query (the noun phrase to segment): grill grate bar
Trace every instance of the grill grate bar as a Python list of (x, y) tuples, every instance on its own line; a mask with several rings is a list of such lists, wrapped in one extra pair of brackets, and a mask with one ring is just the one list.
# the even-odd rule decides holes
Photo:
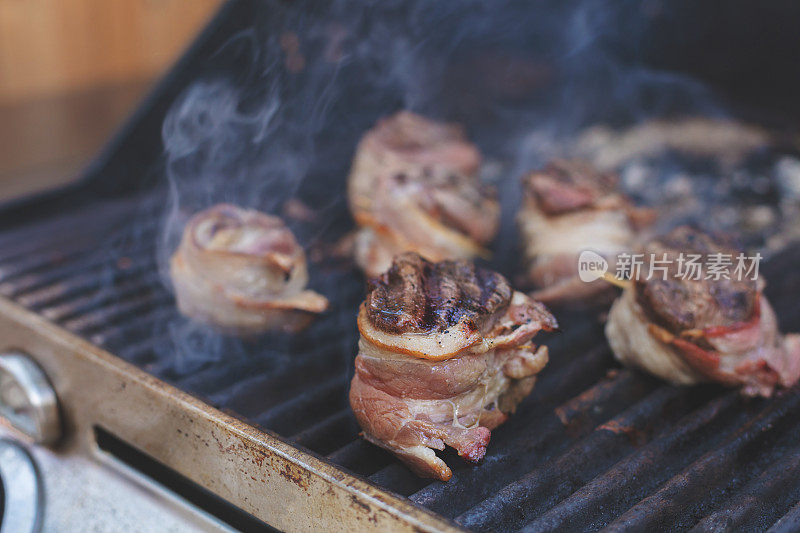
[(49, 306), (41, 311), (44, 316), (53, 321), (60, 322), (90, 313), (95, 309), (116, 302), (119, 298), (128, 299), (147, 292), (153, 292), (158, 282), (152, 275), (139, 279), (127, 280), (116, 285), (113, 294), (102, 290), (76, 297), (66, 302)]
[(254, 418), (253, 422), (277, 432), (287, 434), (297, 429), (298, 424), (302, 424), (308, 421), (313, 421), (318, 415), (321, 406), (337, 405), (345, 401), (349, 382), (346, 376), (335, 376), (312, 389), (305, 391), (290, 399), (277, 405)]
[[(453, 480), (447, 483), (427, 482), (409, 494), (410, 500), (449, 517), (455, 516), (466, 507), (483, 498), (512, 479), (519, 471), (527, 471), (535, 464), (566, 446), (571, 435), (584, 434), (610, 414), (623, 409), (628, 404), (646, 394), (646, 381), (637, 379), (631, 372), (622, 372), (611, 378), (602, 378), (590, 389), (595, 403), (586, 402), (579, 397), (570, 398), (565, 390), (557, 388), (551, 392), (552, 398), (542, 398), (535, 403), (538, 409), (522, 408), (493, 434), (493, 441), (486, 458), (480, 465), (468, 465), (459, 459), (452, 460)], [(393, 464), (384, 470), (376, 473), (370, 478), (381, 482), (396, 490), (394, 483), (404, 486), (417, 486), (407, 478), (416, 477), (407, 470), (396, 471)], [(523, 427), (537, 427), (535, 434), (514, 430)], [(504, 459), (500, 461), (492, 460), (493, 456)], [(560, 416), (556, 413), (560, 410), (564, 413)]]
[[(295, 358), (288, 358), (282, 355), (272, 357), (264, 356), (246, 358), (241, 366), (231, 365), (230, 371), (222, 370), (218, 367), (212, 366), (181, 379), (175, 379), (177, 386), (188, 388), (214, 405), (225, 404), (226, 408), (234, 410), (244, 418), (257, 422), (259, 416), (284, 402), (292, 399), (297, 392), (297, 376), (301, 376), (307, 385), (302, 389), (306, 392), (312, 392), (331, 375), (345, 376), (342, 362), (317, 348), (317, 352), (308, 352)], [(320, 413), (331, 406), (320, 406)], [(342, 390), (342, 402), (347, 397)], [(276, 340), (283, 343), (285, 338)]]
[(795, 505), (768, 530), (768, 533), (794, 533), (800, 530), (800, 500)]
[(121, 302), (113, 301), (106, 305), (84, 314), (77, 318), (66, 320), (63, 325), (68, 329), (85, 335), (90, 334), (109, 325), (117, 324), (132, 316), (146, 312), (155, 308), (162, 304), (167, 304), (171, 302), (171, 296), (160, 293), (151, 292), (130, 298)]
[[(77, 276), (71, 277), (67, 283), (62, 281), (28, 292), (17, 297), (17, 301), (24, 306), (39, 311), (58, 305), (67, 300), (79, 297), (84, 294), (98, 290), (98, 269)], [(112, 285), (117, 281), (124, 282), (148, 278), (153, 278), (154, 264), (150, 262), (143, 262), (120, 270), (110, 277), (108, 285)], [(110, 297), (117, 297), (112, 291), (108, 291)]]
[[(421, 478), (409, 473), (408, 469), (395, 461), (390, 462), (392, 463), (369, 475), (368, 479), (378, 486), (385, 487), (394, 492), (405, 496), (409, 496), (419, 491), (430, 484), (430, 480)], [(448, 461), (446, 457), (453, 457), (453, 454), (449, 454), (445, 452), (444, 456), (447, 463), (452, 466), (456, 460)]]
[[(412, 499), (426, 505), (451, 518), (468, 510), (486, 497), (490, 497), (509, 483), (518, 479), (520, 472), (529, 472), (534, 468), (553, 460), (558, 454), (569, 453), (566, 449), (573, 439), (594, 434), (599, 436), (598, 427), (603, 421), (607, 424), (614, 420), (613, 416), (635, 401), (637, 406), (651, 407), (654, 401), (649, 396), (639, 399), (646, 391), (645, 381), (629, 380), (611, 382), (616, 386), (608, 391), (598, 391), (593, 402), (576, 401), (576, 408), (567, 404), (555, 410), (558, 414), (561, 409), (571, 411), (570, 418), (557, 417), (563, 426), (559, 426), (555, 421), (540, 423), (543, 430), (539, 436), (539, 443), (533, 448), (524, 447), (514, 443), (506, 453), (515, 453), (515, 450), (523, 450), (524, 458), (507, 462), (515, 464), (513, 469), (503, 471), (501, 475), (490, 470), (487, 474), (491, 473), (491, 482), (483, 483), (479, 488), (473, 487), (469, 493), (462, 495), (448, 508), (448, 498), (440, 494), (426, 494), (424, 499), (419, 495), (413, 495)], [(476, 472), (471, 474), (471, 484), (480, 484), (479, 478)], [(662, 392), (654, 396), (655, 401), (667, 401)], [(492, 500), (480, 508), (491, 507), (497, 500)]]
[(298, 434), (292, 436), (291, 440), (323, 455), (341, 447), (344, 443), (352, 441), (352, 435), (357, 433), (360, 429), (348, 406), (341, 409), (334, 414), (329, 416)]
[[(90, 266), (106, 266), (110, 259), (109, 254), (124, 245), (126, 238), (130, 238), (130, 232), (118, 230), (115, 235), (98, 244), (97, 234), (90, 231), (88, 234), (76, 239), (60, 239), (44, 248), (33, 253), (10, 259), (4, 264), (0, 264), (0, 277), (4, 282), (1, 289), (5, 295), (8, 282), (23, 275), (27, 278), (35, 275), (37, 271), (55, 269), (60, 265), (85, 267)], [(143, 246), (152, 250), (152, 244), (155, 239), (156, 226), (152, 224), (137, 240)], [(147, 251), (134, 248), (129, 250), (136, 256), (150, 257), (153, 253), (144, 253)], [(101, 231), (109, 232), (109, 228), (105, 227)]]
[(40, 270), (51, 268), (55, 265), (63, 264), (74, 265), (73, 259), (77, 259), (82, 255), (86, 254), (87, 250), (83, 243), (77, 246), (75, 242), (70, 242), (71, 246), (64, 244), (61, 246), (54, 246), (49, 248), (45, 251), (32, 256), (25, 256), (10, 264), (0, 266), (0, 278), (5, 282), (0, 286), (0, 290), (5, 294), (12, 294), (10, 287), (15, 286), (9, 282), (20, 276), (32, 277), (34, 273)]
[[(460, 504), (465, 506), (481, 500), (520, 471), (527, 471), (541, 458), (566, 442), (572, 436), (587, 432), (606, 417), (646, 394), (647, 381), (628, 371), (619, 372), (611, 377), (605, 377), (608, 354), (606, 347), (599, 347), (585, 356), (575, 360), (560, 372), (543, 378), (531, 395), (511, 418), (493, 434), (490, 456), (504, 457), (505, 461), (486, 461), (481, 465), (464, 467), (458, 462), (454, 463), (454, 477), (458, 477), (458, 483), (434, 483), (410, 497), (414, 501), (439, 512), (458, 514), (458, 510), (452, 507), (454, 500), (463, 499)], [(562, 387), (563, 381), (576, 382), (582, 373), (587, 385), (594, 383), (586, 392), (570, 397), (570, 389)], [(538, 427), (535, 434), (514, 430), (523, 427)], [(505, 439), (505, 434), (516, 435)], [(470, 490), (464, 491), (463, 486), (469, 486)]]
[[(653, 413), (666, 413), (666, 418), (661, 421), (668, 423), (691, 407), (689, 391), (667, 386), (661, 386), (639, 402), (595, 428), (593, 432), (573, 446), (559, 457), (550, 459), (539, 467), (510, 484), (457, 518), (458, 522), (471, 529), (482, 530), (499, 527), (518, 530), (531, 516), (535, 516), (567, 496), (624, 456), (632, 452), (649, 438), (649, 433), (656, 429), (651, 426)], [(565, 480), (564, 472), (572, 473)]]
[(696, 511), (708, 497), (712, 488), (718, 488), (726, 485), (735, 471), (735, 465), (751, 460), (751, 455), (773, 437), (772, 432), (784, 427), (793, 413), (800, 405), (800, 395), (794, 390), (773, 400), (759, 415), (750, 420), (733, 435), (724, 445), (701, 457), (680, 473), (668, 481), (660, 490), (638, 503), (609, 525), (611, 532), (630, 528), (651, 530), (676, 526), (675, 518), (681, 516), (688, 520), (695, 515)]
[[(158, 357), (158, 353), (153, 348), (152, 341), (151, 343), (149, 338), (147, 342), (135, 343), (127, 347), (125, 351), (120, 353), (120, 356), (127, 361), (142, 366), (149, 365), (155, 363)], [(166, 343), (170, 335), (166, 334), (159, 337)]]
[[(748, 413), (741, 411), (742, 400), (737, 392), (729, 392), (716, 398), (678, 421), (674, 427), (665, 428), (659, 436), (595, 478), (530, 524), (531, 531), (556, 530), (566, 528), (593, 530), (607, 522), (621, 512), (621, 507), (635, 503), (637, 494), (647, 493), (664, 481), (666, 476), (674, 475), (675, 469), (684, 467), (687, 461), (692, 461), (705, 449), (716, 445), (721, 437), (726, 434), (725, 429), (743, 422), (747, 419)], [(689, 442), (702, 442), (704, 446), (700, 448), (690, 447)], [(464, 524), (469, 528), (470, 524), (465, 518)]]
[(781, 516), (800, 496), (800, 486), (797, 482), (800, 477), (800, 454), (790, 453), (776, 461), (731, 498), (721, 509), (703, 519), (694, 527), (692, 531), (720, 531), (724, 529), (744, 531), (762, 530), (771, 524), (763, 522), (763, 517)]
[(356, 474), (367, 476), (372, 474), (385, 467), (393, 461), (392, 455), (382, 449), (367, 442), (360, 438), (356, 438), (344, 446), (333, 452), (327, 455), (328, 460), (345, 468)]
[(252, 357), (231, 365), (227, 366), (222, 369), (214, 368), (202, 369), (196, 372), (175, 380), (176, 385), (208, 398), (213, 393), (226, 387), (234, 386), (244, 376), (259, 376), (276, 366), (276, 362), (267, 357)]
[[(247, 397), (257, 396), (263, 398), (270, 398), (270, 405), (278, 405), (294, 392), (292, 384), (285, 381), (296, 372), (308, 371), (308, 381), (314, 384), (316, 379), (323, 378), (330, 375), (331, 371), (335, 370), (339, 365), (330, 358), (323, 358), (321, 366), (314, 356), (288, 361), (279, 366), (276, 372), (256, 375), (246, 380), (233, 383), (230, 388), (222, 389), (209, 394), (208, 398), (213, 401), (221, 401), (225, 398), (236, 398), (241, 400), (243, 405), (233, 404), (238, 407), (245, 408), (249, 407)], [(264, 411), (259, 410), (255, 416)]]
[[(171, 306), (167, 308), (154, 310), (149, 313), (135, 317), (120, 324), (104, 328), (90, 337), (93, 343), (115, 352), (124, 359), (128, 359), (127, 352), (138, 352), (148, 349), (153, 351), (155, 347), (164, 341), (164, 335), (155, 335), (156, 326), (165, 324), (179, 316), (175, 307)], [(137, 339), (137, 342), (131, 343), (131, 339)]]
[[(99, 254), (94, 253), (84, 261), (75, 262), (59, 263), (46, 271), (41, 273), (27, 273), (9, 281), (7, 277), (0, 276), (3, 281), (0, 285), (0, 294), (13, 298), (17, 298), (31, 291), (42, 289), (50, 285), (79, 276), (87, 272), (95, 273), (101, 278), (105, 274), (105, 279), (96, 279), (95, 287), (99, 286), (101, 281), (106, 281), (125, 274), (129, 269), (136, 268), (135, 272), (155, 268), (152, 259), (152, 255), (147, 253), (147, 248), (141, 251), (143, 259), (133, 261), (121, 258), (115, 262), (110, 262), (108, 257), (103, 257)], [(109, 272), (109, 266), (114, 269)]]

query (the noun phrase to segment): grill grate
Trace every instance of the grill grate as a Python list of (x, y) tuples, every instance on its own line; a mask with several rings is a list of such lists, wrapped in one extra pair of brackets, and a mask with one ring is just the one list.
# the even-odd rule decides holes
[[(615, 365), (603, 337), (601, 324), (587, 315), (559, 316), (567, 330), (550, 340), (551, 362), (534, 390), (507, 424), (495, 431), (486, 458), (480, 465), (470, 466), (451, 456), (455, 476), (447, 484), (417, 478), (387, 453), (358, 439), (358, 428), (346, 402), (355, 344), (353, 317), (362, 295), (362, 281), (348, 266), (316, 267), (312, 278), (340, 291), (331, 297), (336, 308), (297, 338), (276, 337), (240, 343), (223, 339), (221, 352), (234, 354), (224, 360), (202, 362), (186, 373), (185, 361), (164, 349), (172, 345), (169, 324), (184, 324), (157, 273), (154, 246), (157, 217), (152, 216), (155, 202), (100, 202), (95, 208), (4, 234), (0, 251), (0, 292), (175, 385), (262, 428), (266, 428), (348, 470), (474, 530), (635, 529), (719, 528), (792, 530), (798, 524), (800, 492), (800, 389), (783, 392), (770, 400), (744, 400), (734, 392), (715, 387), (677, 388)], [(770, 295), (786, 330), (800, 329), (800, 311), (794, 298), (800, 281), (789, 274), (800, 258), (800, 246), (775, 257), (765, 269)], [(153, 221), (132, 231), (128, 219)]]

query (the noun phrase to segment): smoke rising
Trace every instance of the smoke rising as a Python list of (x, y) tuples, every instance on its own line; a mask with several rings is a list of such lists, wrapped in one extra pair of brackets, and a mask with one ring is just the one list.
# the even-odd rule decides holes
[[(470, 0), (456, 2), (424, 1), (336, 1), (327, 3), (263, 2), (256, 17), (211, 58), (204, 74), (187, 87), (173, 105), (163, 125), (168, 205), (159, 239), (158, 261), (164, 282), (169, 285), (167, 264), (190, 214), (219, 202), (229, 202), (280, 215), (289, 199), (299, 199), (317, 213), (312, 223), (289, 222), (304, 247), (339, 238), (350, 225), (343, 188), (358, 138), (382, 116), (403, 109), (463, 124), (486, 156), (485, 176), (498, 184), (504, 216), (493, 265), (509, 274), (517, 239), (513, 218), (519, 197), (519, 176), (554, 156), (569, 154), (579, 133), (593, 124), (617, 128), (656, 118), (688, 115), (725, 116), (725, 110), (706, 86), (687, 77), (647, 66), (649, 28), (668, 4), (663, 2), (561, 1), (546, 2)], [(167, 325), (172, 344), (164, 351), (178, 354), (182, 371), (190, 371), (201, 362), (248, 352), (243, 345), (181, 319)], [(325, 258), (311, 268), (312, 286), (334, 301), (333, 316), (357, 302), (361, 282), (316, 274), (336, 268)], [(291, 341), (271, 339), (271, 347)]]

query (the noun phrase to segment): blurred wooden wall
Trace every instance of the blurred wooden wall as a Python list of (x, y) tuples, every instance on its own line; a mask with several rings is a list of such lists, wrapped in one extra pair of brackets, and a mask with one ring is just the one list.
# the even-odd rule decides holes
[(18, 100), (42, 97), (106, 85), (117, 85), (133, 80), (143, 80), (155, 77), (173, 61), (218, 7), (220, 0), (0, 0), (0, 104)]
[(0, 0), (0, 201), (56, 186), (75, 178), (137, 105), (147, 90), (177, 58), (216, 10), (221, 0)]

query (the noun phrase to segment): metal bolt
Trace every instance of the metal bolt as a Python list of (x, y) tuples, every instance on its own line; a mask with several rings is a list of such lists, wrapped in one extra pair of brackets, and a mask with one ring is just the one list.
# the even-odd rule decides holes
[(27, 435), (36, 443), (49, 444), (59, 440), (62, 431), (56, 395), (53, 389), (41, 368), (29, 356), (16, 352), (0, 353), (0, 416), (6, 419), (16, 428)]

